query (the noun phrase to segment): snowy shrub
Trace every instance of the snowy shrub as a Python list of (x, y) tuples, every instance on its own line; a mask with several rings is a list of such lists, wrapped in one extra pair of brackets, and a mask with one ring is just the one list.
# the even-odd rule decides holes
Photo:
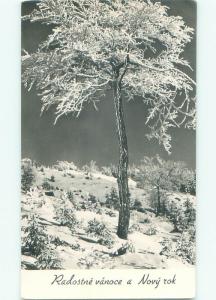
[(75, 251), (81, 251), (82, 250), (80, 244), (77, 242), (74, 243), (70, 245), (71, 246), (69, 247)]
[(62, 240), (57, 236), (51, 236), (50, 239), (50, 243), (56, 246), (68, 246), (68, 243), (63, 240)]
[(195, 241), (195, 227), (188, 230), (181, 234), (181, 235), (177, 240), (176, 242), (171, 241), (167, 239), (162, 242), (162, 249), (160, 253), (161, 255), (165, 255), (165, 256), (174, 258), (177, 257), (181, 257), (183, 261), (185, 261), (193, 265), (194, 265), (196, 261), (195, 248), (196, 250)]
[(113, 177), (117, 178), (118, 174), (118, 167), (116, 165), (112, 164), (110, 164), (111, 173)]
[(101, 208), (97, 208), (95, 212), (96, 212), (96, 214), (102, 215), (102, 209)]
[(55, 188), (50, 184), (48, 179), (47, 178), (45, 179), (44, 180), (42, 184), (42, 188), (46, 190), (51, 190)]
[(152, 235), (155, 235), (157, 232), (156, 228), (153, 226), (152, 226), (148, 227), (148, 229), (143, 233), (150, 236)]
[(110, 256), (107, 254), (102, 253), (99, 251), (95, 250), (93, 253), (89, 254), (84, 257), (80, 258), (78, 263), (79, 267), (85, 269), (89, 269), (97, 267), (100, 265), (100, 266), (107, 262), (110, 264)]
[(72, 191), (68, 191), (67, 193), (67, 197), (69, 201), (73, 204), (74, 196)]
[(137, 231), (138, 232), (142, 231), (141, 230), (140, 225), (138, 224), (132, 224), (129, 228), (129, 233), (132, 233)]
[(116, 213), (111, 210), (105, 210), (105, 214), (110, 216), (111, 217), (116, 217)]
[(94, 194), (89, 194), (88, 199), (89, 202), (95, 204), (93, 203), (97, 203), (97, 199), (96, 196), (92, 195)]
[(35, 177), (33, 169), (31, 164), (22, 161), (21, 172), (21, 188), (23, 192), (25, 192), (29, 191), (32, 186), (35, 179)]
[(72, 162), (62, 161), (57, 161), (57, 163), (52, 167), (58, 170), (59, 171), (67, 171), (71, 170), (76, 171), (78, 170), (77, 166)]
[(101, 208), (100, 204), (94, 195), (90, 195), (86, 198), (83, 196), (80, 197), (83, 198), (83, 201), (79, 203), (81, 208), (81, 209), (90, 211), (97, 212), (97, 210)]
[(92, 174), (87, 173), (90, 175), (85, 176), (85, 179), (90, 180), (94, 179), (93, 178)]
[(181, 237), (179, 238), (177, 242), (175, 251), (176, 255), (183, 258), (183, 260), (184, 260), (193, 265), (194, 265), (196, 261), (195, 244), (195, 230), (192, 234), (190, 231), (185, 231), (187, 232), (182, 233)]
[(159, 254), (161, 255), (165, 255), (167, 257), (174, 257), (174, 254), (172, 253), (173, 249), (173, 242), (167, 238), (166, 238), (161, 242), (162, 248)]
[(94, 219), (89, 221), (88, 224), (87, 231), (86, 229), (87, 234), (93, 234), (99, 236), (103, 233), (102, 232), (106, 230), (106, 228), (105, 224), (98, 221), (94, 218)]
[(39, 188), (35, 187), (33, 188), (31, 188), (30, 191), (27, 192), (25, 196), (26, 205), (28, 205), (28, 207), (33, 213), (35, 209), (35, 208), (39, 208), (43, 206), (45, 203), (44, 195), (42, 191)]
[(120, 205), (119, 204), (119, 199), (117, 191), (115, 188), (112, 188), (110, 192), (111, 193), (106, 194), (105, 196), (106, 200), (105, 205), (107, 208), (112, 208), (116, 210), (118, 210)]
[(142, 207), (142, 202), (140, 200), (136, 199), (135, 199), (131, 207), (131, 209), (138, 210)]
[(109, 248), (113, 245), (114, 241), (112, 237), (111, 233), (104, 223), (97, 221), (94, 217), (94, 219), (89, 221), (88, 224), (86, 231), (87, 234), (98, 237), (98, 240), (99, 244), (106, 246)]
[(98, 241), (98, 243), (109, 248), (113, 248), (112, 247), (114, 243), (113, 237), (111, 236), (109, 232), (103, 233), (103, 236), (100, 237)]
[(75, 214), (74, 213), (74, 209), (70, 208), (70, 202), (68, 201), (67, 194), (65, 193), (63, 193), (61, 201), (58, 205), (55, 206), (55, 220), (61, 224), (59, 225), (66, 226), (72, 231), (70, 232), (74, 232), (76, 227), (79, 223), (76, 218)]
[(99, 172), (99, 167), (97, 166), (95, 161), (91, 160), (89, 164), (84, 165), (82, 168), (83, 171), (90, 174)]
[(104, 166), (102, 167), (101, 168), (101, 173), (104, 175), (108, 176), (112, 176), (112, 172), (110, 168), (111, 167)]
[(133, 179), (136, 179), (139, 175), (140, 171), (136, 165), (134, 163), (133, 165), (129, 165), (128, 170), (128, 176)]
[(52, 175), (50, 179), (51, 182), (55, 182), (55, 177)]
[(89, 255), (84, 257), (79, 259), (78, 265), (80, 268), (89, 269), (98, 265), (98, 263), (99, 262), (95, 261), (95, 258)]
[(135, 248), (132, 242), (126, 242), (126, 243), (122, 245), (122, 248), (126, 249), (126, 251), (130, 253), (134, 253), (135, 252)]
[(46, 203), (44, 198), (39, 199), (41, 200), (38, 199), (37, 207), (39, 208), (43, 207), (44, 204), (45, 206), (45, 202)]
[(181, 180), (180, 188), (179, 190), (184, 193), (188, 193), (192, 195), (196, 195), (196, 173), (194, 171), (186, 169), (182, 177), (182, 182)]
[(193, 206), (192, 202), (188, 199), (184, 202), (184, 209), (185, 207), (184, 214), (185, 218), (184, 219), (184, 229), (190, 229), (188, 228), (193, 227), (195, 226), (196, 218), (196, 211), (194, 207)]
[(63, 226), (67, 226), (73, 233), (75, 230), (76, 225), (78, 225), (78, 222), (74, 214), (72, 209), (64, 207), (60, 207), (56, 209), (56, 215), (55, 219)]
[(107, 176), (111, 176), (117, 178), (118, 169), (117, 166), (116, 166), (112, 164), (108, 165), (110, 166), (105, 166), (101, 167), (101, 173)]
[(129, 252), (129, 253), (133, 253), (135, 252), (135, 248), (133, 244), (133, 243), (128, 241), (128, 243), (127, 241), (124, 245), (123, 243), (122, 246), (113, 252), (112, 251), (112, 256), (120, 256), (125, 254)]
[(61, 261), (60, 261), (56, 252), (56, 251), (49, 246), (45, 250), (41, 251), (41, 252), (37, 258), (36, 266), (38, 270), (39, 269), (43, 270), (45, 269), (52, 270), (57, 269), (61, 269)]
[(44, 250), (49, 243), (49, 238), (45, 230), (44, 226), (43, 226), (38, 222), (39, 220), (37, 214), (33, 214), (27, 218), (26, 222), (26, 226), (22, 226), (21, 246), (22, 252), (23, 254), (28, 253), (29, 255), (37, 257)]
[(21, 161), (22, 165), (29, 165), (33, 166), (33, 163), (31, 159), (29, 158), (23, 158)]
[(169, 214), (168, 216), (174, 226), (174, 231), (177, 232), (182, 232), (187, 230), (191, 227), (195, 226), (196, 216), (196, 211), (193, 205), (189, 199), (187, 199), (184, 204), (183, 207), (179, 206), (177, 206), (174, 202), (169, 209)]

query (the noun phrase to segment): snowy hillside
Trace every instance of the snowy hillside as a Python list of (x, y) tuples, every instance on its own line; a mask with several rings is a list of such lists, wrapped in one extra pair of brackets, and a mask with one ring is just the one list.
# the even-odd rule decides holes
[[(72, 164), (58, 163), (55, 167), (45, 167), (34, 164), (31, 168), (34, 179), (31, 188), (22, 192), (22, 268), (29, 269), (59, 269), (94, 268), (116, 268), (120, 269), (137, 268), (144, 269), (167, 268), (187, 266), (192, 267), (194, 263), (194, 241), (192, 242), (193, 233), (176, 230), (175, 222), (167, 216), (157, 216), (149, 201), (149, 192), (139, 188), (134, 180), (129, 179), (129, 185), (131, 197), (131, 216), (129, 234), (129, 240), (123, 240), (116, 236), (118, 220), (118, 209), (117, 183), (115, 177), (102, 174), (99, 169), (93, 172), (80, 170)], [(188, 194), (174, 193), (169, 193), (166, 200), (171, 204), (175, 204), (183, 210), (188, 200), (195, 207), (195, 197)], [(31, 161), (23, 160), (25, 166), (32, 165)]]

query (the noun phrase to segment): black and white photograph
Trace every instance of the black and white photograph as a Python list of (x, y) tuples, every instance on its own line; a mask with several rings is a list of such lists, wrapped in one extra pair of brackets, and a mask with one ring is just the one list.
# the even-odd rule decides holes
[(195, 269), (196, 262), (196, 2), (189, 0), (43, 0), (39, 1), (23, 1), (22, 6), (22, 104), (21, 111), (22, 133), (21, 189), (21, 269), (26, 270), (128, 269), (141, 270), (164, 269)]

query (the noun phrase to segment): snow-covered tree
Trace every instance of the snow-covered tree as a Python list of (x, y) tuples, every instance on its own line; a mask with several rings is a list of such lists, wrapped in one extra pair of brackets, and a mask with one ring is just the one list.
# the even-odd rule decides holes
[(39, 92), (42, 102), (42, 112), (53, 106), (57, 107), (55, 123), (60, 117), (71, 113), (78, 118), (85, 105), (92, 104), (97, 110), (97, 104), (110, 88), (113, 92), (120, 155), (118, 171), (118, 183), (120, 204), (118, 230), (118, 236), (125, 239), (127, 238), (130, 215), (128, 180), (127, 172), (128, 166), (128, 148), (123, 109), (123, 102), (126, 98), (132, 102), (136, 95), (142, 98), (148, 112), (146, 123), (150, 130), (147, 138), (156, 138), (165, 148), (169, 153), (171, 148), (171, 137), (168, 131), (170, 127), (183, 125), (188, 128), (195, 127), (195, 99), (190, 95), (194, 85), (193, 80), (185, 73), (186, 67), (190, 67), (188, 62), (183, 58), (183, 52), (186, 45), (192, 40), (193, 30), (184, 24), (182, 17), (169, 15), (167, 7), (158, 2), (146, 0), (42, 0), (37, 4), (37, 8), (30, 15), (23, 17), (33, 22), (37, 21), (50, 25), (54, 25), (53, 31), (44, 42), (40, 44), (38, 50), (34, 53), (25, 52), (22, 59), (23, 65), (23, 82), (30, 90), (33, 85)]
[(190, 177), (195, 174), (192, 170), (189, 170), (184, 162), (179, 161), (163, 160), (158, 154), (154, 157), (144, 157), (139, 167), (139, 181), (145, 184), (145, 188), (148, 186), (152, 190), (155, 202), (154, 204), (156, 208), (156, 212), (157, 216), (164, 213), (165, 206), (166, 194), (168, 192), (181, 190), (183, 184), (187, 182)]

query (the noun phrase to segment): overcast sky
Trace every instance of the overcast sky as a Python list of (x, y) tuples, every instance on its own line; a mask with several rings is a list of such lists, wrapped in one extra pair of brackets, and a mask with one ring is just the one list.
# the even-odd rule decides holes
[[(99, 111), (95, 111), (90, 105), (83, 111), (78, 119), (73, 118), (71, 115), (60, 119), (54, 127), (54, 120), (53, 109), (40, 117), (40, 110), (41, 106), (40, 99), (36, 94), (34, 88), (30, 93), (22, 87), (22, 157), (28, 157), (45, 164), (50, 165), (58, 160), (62, 160), (73, 161), (80, 166), (94, 159), (99, 165), (105, 165), (118, 162), (118, 146), (114, 115), (114, 109), (112, 97), (108, 94), (106, 98), (102, 100), (98, 106)], [(135, 101), (125, 102), (124, 108), (129, 150), (129, 157), (130, 163), (137, 163), (145, 155), (152, 156), (158, 153), (165, 159), (169, 159), (185, 161), (191, 169), (195, 167), (195, 132), (190, 130), (178, 129), (173, 130), (172, 154), (168, 155), (163, 148), (158, 145), (157, 141), (148, 141), (145, 137), (147, 130), (145, 123), (145, 107), (141, 100), (135, 99)], [(50, 27), (36, 23), (30, 23), (26, 21), (22, 23), (22, 47), (31, 53), (37, 49), (38, 43), (44, 40), (51, 31)], [(161, 2), (170, 7), (170, 14), (175, 15), (179, 15), (183, 17), (187, 25), (195, 28), (196, 24), (196, 5), (194, 1), (188, 0), (162, 0)], [(196, 40), (195, 36), (193, 42), (187, 46), (185, 53), (185, 58), (190, 62), (193, 69), (195, 70), (196, 64), (195, 50), (196, 48)], [(35, 5), (31, 2), (24, 2), (22, 6), (22, 14), (26, 14), (32, 10)], [(195, 71), (187, 74), (195, 78)]]

